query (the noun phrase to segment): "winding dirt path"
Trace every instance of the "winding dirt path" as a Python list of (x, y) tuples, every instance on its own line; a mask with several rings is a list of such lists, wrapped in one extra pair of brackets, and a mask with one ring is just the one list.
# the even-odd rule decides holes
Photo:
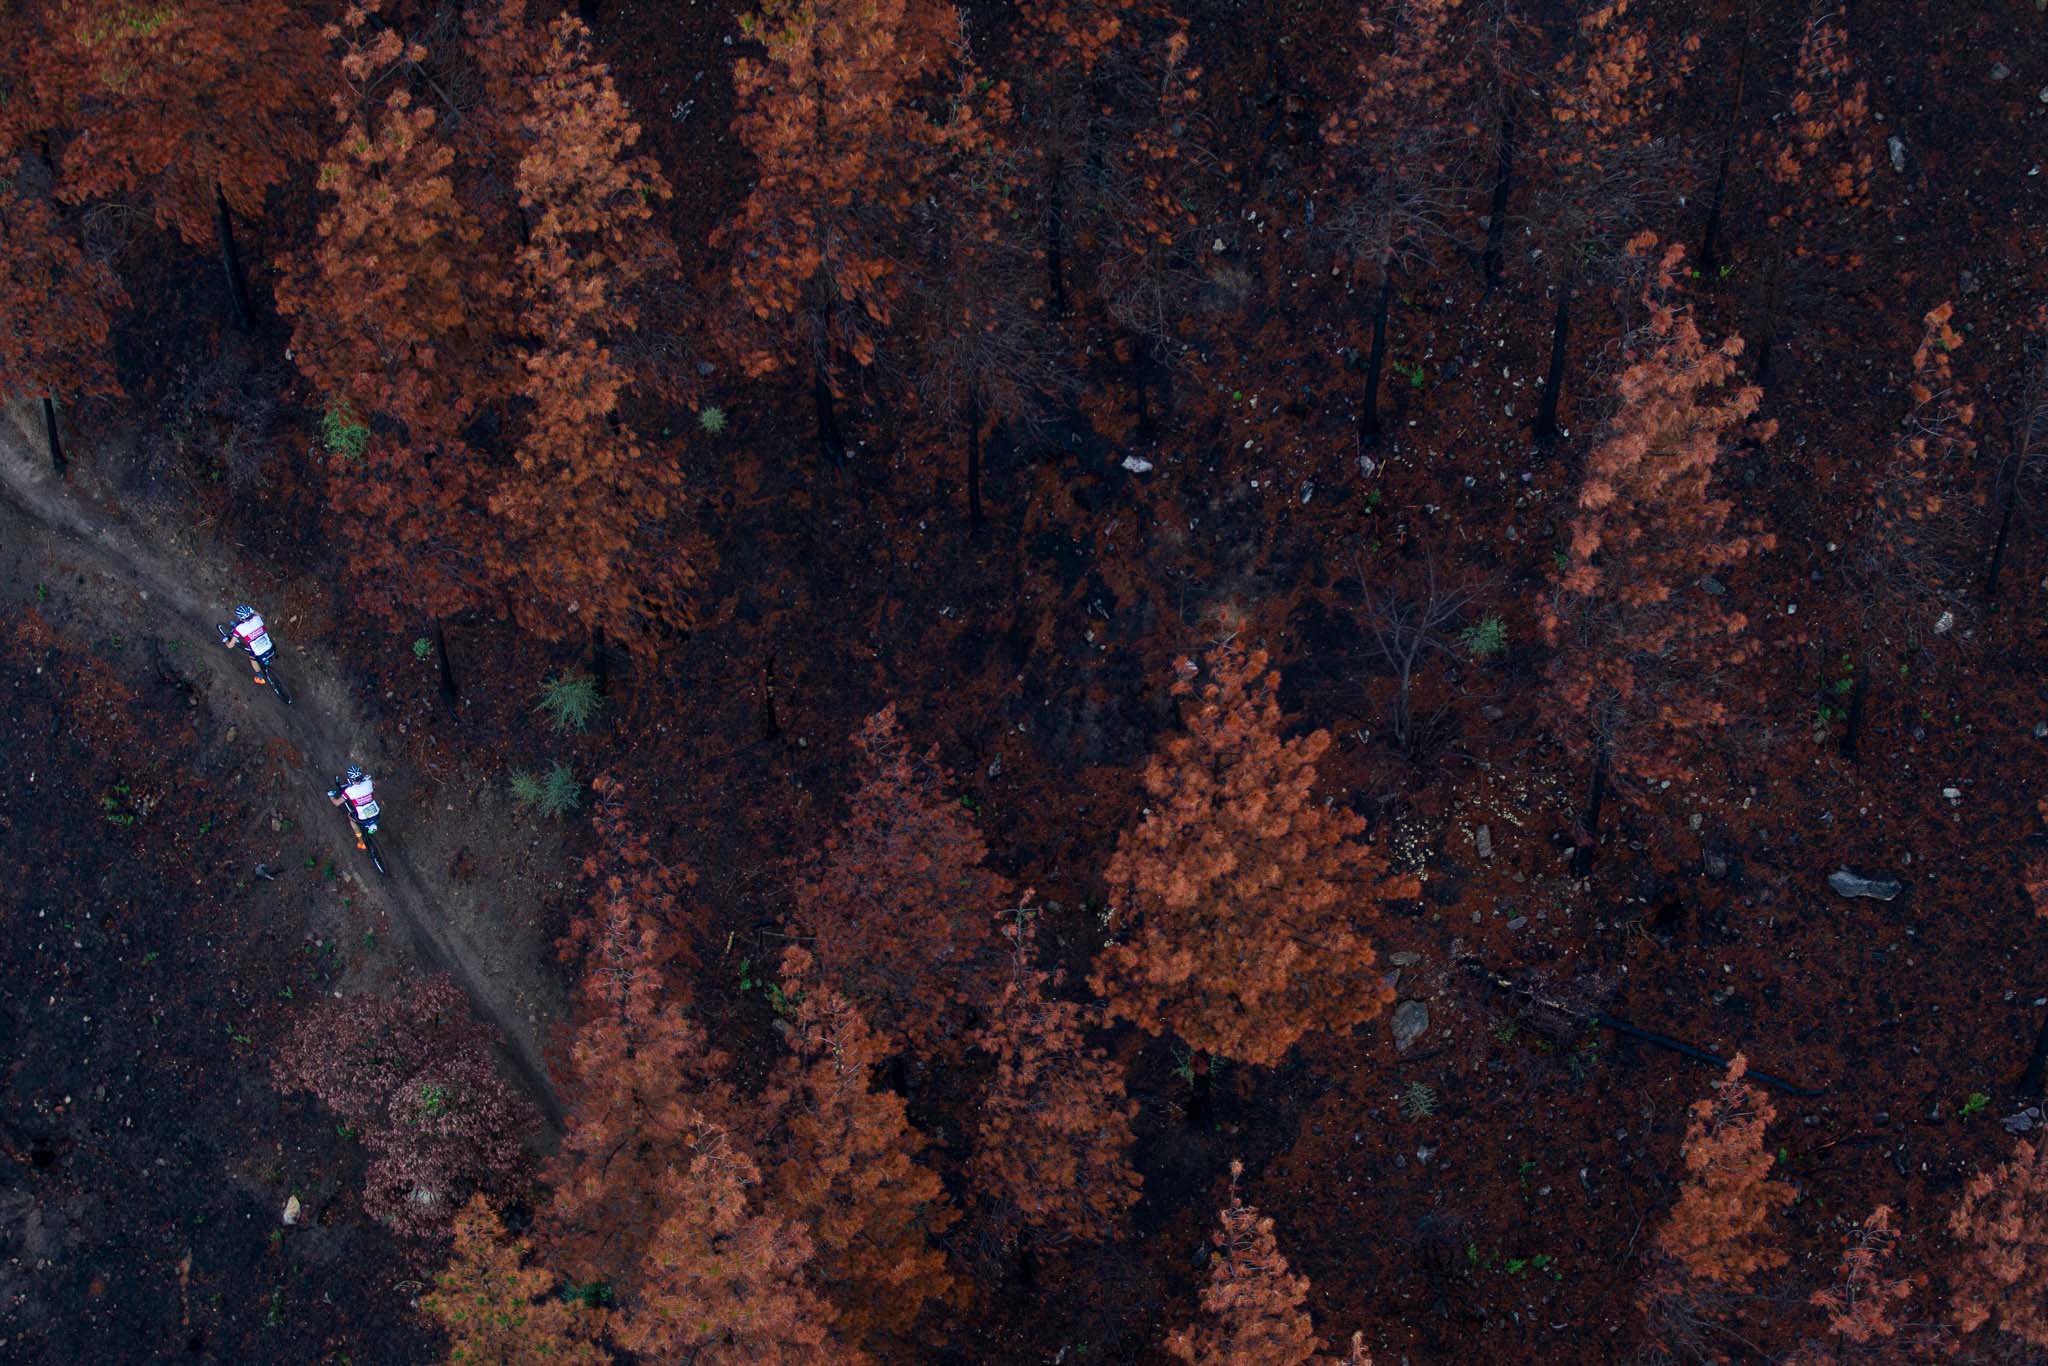
[(253, 736), (279, 738), (304, 758), (294, 791), (301, 829), (329, 832), (336, 867), (356, 869), (367, 898), (381, 901), (406, 931), (411, 950), (424, 970), (449, 972), (467, 994), (475, 1011), (501, 1037), (504, 1060), (555, 1131), (563, 1128), (563, 1109), (544, 1065), (536, 1024), (499, 985), (482, 949), (437, 910), (448, 890), (410, 860), (404, 842), (407, 792), (422, 789), (381, 757), (374, 770), (397, 822), (379, 835), (379, 847), (391, 875), (380, 879), (357, 849), (346, 824), (324, 795), (332, 774), (366, 751), (369, 734), (340, 671), (318, 651), (281, 633), (279, 663), (295, 704), (286, 709), (267, 690), (252, 687), (246, 657), (218, 646), (214, 626), (234, 592), (225, 585), (208, 590), (224, 573), (228, 553), (175, 533), (150, 536), (100, 501), (91, 501), (87, 478), (56, 479), (40, 449), (11, 420), (0, 420), (0, 533), (24, 546), (41, 538), (52, 551), (133, 591), (138, 609), (157, 618), (165, 637), (205, 643), (186, 654), (210, 683), (197, 691), (216, 718)]

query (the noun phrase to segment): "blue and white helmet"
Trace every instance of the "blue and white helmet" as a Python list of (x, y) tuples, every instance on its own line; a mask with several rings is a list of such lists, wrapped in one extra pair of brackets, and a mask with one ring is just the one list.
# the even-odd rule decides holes
[(345, 775), (345, 782), (351, 784), (362, 781), (366, 776), (365, 772), (360, 766), (352, 764), (347, 768)]
[(239, 624), (246, 622), (256, 615), (253, 609), (245, 604), (235, 606), (233, 614), (235, 622)]

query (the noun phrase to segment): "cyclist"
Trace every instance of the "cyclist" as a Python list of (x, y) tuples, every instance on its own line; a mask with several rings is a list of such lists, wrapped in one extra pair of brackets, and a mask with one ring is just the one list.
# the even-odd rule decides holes
[(275, 655), (275, 647), (267, 633), (263, 619), (249, 605), (241, 604), (234, 609), (234, 626), (217, 625), (223, 645), (229, 648), (240, 647), (247, 652), (252, 662), (255, 683), (262, 686), (268, 682), (263, 670)]
[(354, 824), (358, 848), (363, 848), (363, 836), (365, 832), (374, 834), (377, 828), (376, 821), (380, 809), (374, 795), (372, 779), (361, 767), (352, 764), (343, 776), (337, 778), (327, 793), (332, 805), (346, 810)]

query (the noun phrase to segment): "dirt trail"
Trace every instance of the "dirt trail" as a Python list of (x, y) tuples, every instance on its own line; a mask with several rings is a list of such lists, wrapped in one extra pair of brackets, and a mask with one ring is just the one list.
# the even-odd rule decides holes
[[(32, 537), (134, 592), (138, 609), (159, 619), (165, 636), (206, 644), (192, 652), (211, 685), (199, 690), (216, 716), (251, 736), (282, 739), (302, 757), (296, 819), (306, 831), (328, 831), (337, 867), (355, 870), (369, 900), (380, 900), (402, 925), (422, 969), (449, 972), (467, 993), (476, 1012), (504, 1041), (503, 1056), (555, 1131), (563, 1127), (563, 1109), (542, 1060), (538, 1024), (504, 991), (478, 945), (436, 910), (450, 898), (440, 879), (419, 869), (406, 852), (407, 812), (426, 817), (428, 809), (406, 806), (405, 795), (424, 789), (387, 758), (359, 714), (341, 671), (314, 649), (280, 631), (280, 672), (296, 704), (286, 709), (265, 689), (253, 688), (246, 656), (218, 647), (215, 626), (234, 590), (207, 591), (224, 576), (230, 554), (173, 533), (151, 536), (90, 495), (89, 482), (74, 466), (71, 481), (56, 480), (39, 448), (11, 421), (0, 420), (0, 533), (27, 544)], [(380, 879), (355, 847), (346, 822), (324, 796), (330, 778), (354, 756), (379, 755), (373, 769), (394, 821), (378, 839), (390, 876)]]

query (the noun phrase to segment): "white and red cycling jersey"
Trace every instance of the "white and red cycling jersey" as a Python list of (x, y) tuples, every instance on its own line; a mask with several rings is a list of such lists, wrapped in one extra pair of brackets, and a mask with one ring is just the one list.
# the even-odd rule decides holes
[(359, 822), (368, 822), (379, 814), (380, 808), (374, 796), (372, 781), (367, 775), (360, 780), (342, 787), (341, 791)]
[(259, 659), (268, 656), (274, 649), (261, 615), (253, 614), (247, 620), (236, 624), (233, 629), (235, 637)]

